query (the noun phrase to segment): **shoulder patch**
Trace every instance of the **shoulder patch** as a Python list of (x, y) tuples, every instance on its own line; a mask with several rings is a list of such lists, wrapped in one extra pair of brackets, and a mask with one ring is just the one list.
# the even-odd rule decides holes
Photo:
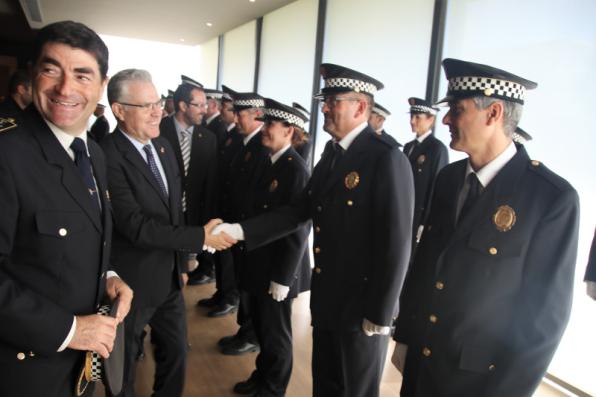
[(0, 118), (0, 133), (3, 132), (7, 131), (16, 127), (17, 127), (17, 125), (15, 120), (11, 118)]

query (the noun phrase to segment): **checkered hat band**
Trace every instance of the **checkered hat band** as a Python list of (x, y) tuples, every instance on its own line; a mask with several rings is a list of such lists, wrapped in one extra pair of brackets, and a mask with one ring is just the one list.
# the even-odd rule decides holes
[(510, 81), (484, 77), (462, 76), (449, 79), (448, 92), (471, 91), (482, 91), (485, 96), (497, 96), (515, 99), (520, 101), (524, 101), (525, 87), (521, 84)]
[(376, 107), (373, 107), (373, 112), (376, 113), (385, 118), (388, 118), (389, 114), (386, 112)]
[(257, 108), (264, 107), (265, 103), (263, 99), (237, 99), (239, 100), (234, 100), (234, 106), (242, 106), (246, 107)]
[(411, 112), (428, 113), (433, 115), (437, 114), (437, 111), (434, 109), (433, 108), (421, 105), (413, 105), (409, 108)]
[[(90, 359), (90, 367), (87, 373), (89, 375), (87, 380), (90, 382), (100, 381), (102, 378), (102, 367), (101, 356), (96, 352), (92, 351)], [(98, 310), (98, 314), (106, 316), (110, 313), (110, 305), (102, 305)]]
[(377, 87), (373, 84), (365, 82), (360, 80), (345, 78), (329, 78), (325, 80), (325, 88), (332, 88), (336, 87), (347, 88), (357, 92), (363, 92), (373, 94), (377, 91)]
[(265, 108), (264, 112), (266, 116), (270, 116), (276, 118), (282, 119), (286, 121), (291, 124), (298, 126), (299, 128), (304, 129), (305, 124), (303, 120), (299, 117), (290, 113), (286, 112), (282, 110), (276, 109)]

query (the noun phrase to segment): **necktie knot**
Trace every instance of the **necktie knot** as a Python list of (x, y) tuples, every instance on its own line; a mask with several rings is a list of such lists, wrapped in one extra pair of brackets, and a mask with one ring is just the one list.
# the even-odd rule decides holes
[(87, 154), (87, 150), (86, 145), (83, 139), (76, 137), (73, 141), (70, 146), (73, 151), (77, 154)]
[(475, 202), (482, 192), (483, 187), (476, 174), (477, 173), (471, 172), (466, 178), (466, 182), (468, 185), (468, 191), (462, 207), (460, 212), (459, 219), (463, 219), (469, 212), (473, 206)]

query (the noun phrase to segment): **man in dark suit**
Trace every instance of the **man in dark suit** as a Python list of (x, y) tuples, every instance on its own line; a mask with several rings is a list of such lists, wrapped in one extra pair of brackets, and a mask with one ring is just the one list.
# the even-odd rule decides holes
[(388, 141), (393, 144), (394, 143), (401, 147), (402, 145), (399, 143), (390, 135), (384, 130), (384, 123), (387, 117), (391, 115), (391, 114), (386, 108), (379, 104), (380, 103), (375, 102), (370, 116), (368, 121), (369, 125), (374, 132), (384, 139)]
[(407, 143), (404, 148), (404, 152), (408, 157), (413, 171), (415, 191), (415, 208), (413, 224), (413, 252), (422, 234), (426, 220), (430, 211), (431, 198), (436, 178), (440, 170), (449, 163), (447, 149), (443, 143), (434, 136), (433, 127), (438, 109), (432, 106), (431, 102), (418, 98), (411, 97), (408, 101), (410, 105), (410, 124), (412, 132), (416, 134), (416, 139)]
[[(183, 196), (182, 205), (186, 223), (195, 226), (203, 225), (215, 216), (217, 164), (217, 139), (212, 132), (201, 125), (207, 106), (205, 93), (202, 85), (194, 80), (186, 76), (182, 76), (182, 82), (174, 93), (174, 99), (175, 113), (161, 121), (160, 127), (161, 135), (169, 141), (174, 151), (182, 181)], [(211, 276), (213, 272), (213, 263), (212, 254), (205, 252), (191, 253), (190, 262), (189, 284), (194, 285), (213, 281)], [(199, 263), (197, 269), (195, 258)]]
[(24, 110), (32, 101), (32, 92), (30, 75), (27, 71), (19, 69), (14, 72), (9, 81), (9, 95), (0, 104), (0, 117), (13, 119), (19, 125), (24, 111)]
[(237, 238), (245, 238), (247, 249), (251, 250), (294, 231), (302, 223), (312, 218), (314, 229), (314, 252), (315, 264), (311, 286), (311, 310), (313, 330), (313, 351), (312, 364), (314, 396), (378, 397), (391, 323), (397, 311), (397, 302), (409, 262), (414, 197), (412, 175), (407, 159), (396, 145), (380, 139), (367, 124), (373, 104), (374, 93), (383, 87), (382, 83), (364, 74), (338, 65), (323, 64), (320, 69), (326, 85), (320, 94), (325, 130), (332, 136), (305, 189), (291, 205), (234, 225), (225, 224), (222, 229), (227, 230)]
[(569, 184), (538, 161), (530, 160), (524, 147), (512, 142), (512, 134), (520, 119), (526, 90), (536, 88), (535, 83), (508, 72), (485, 65), (446, 58), (442, 63), (449, 83), (447, 98), (449, 109), (443, 120), (451, 132), (451, 148), (468, 154), (468, 158), (446, 166), (437, 178), (430, 216), (400, 300), (400, 312), (396, 327), (396, 349), (393, 360), (401, 366), (405, 364), (401, 396), (530, 397), (540, 382), (558, 345), (570, 315), (577, 245), (579, 214), (578, 194)]
[(110, 129), (108, 121), (104, 115), (105, 109), (105, 105), (101, 104), (97, 104), (94, 114), (96, 117), (96, 119), (89, 131), (90, 137), (94, 139), (98, 144), (108, 134)]
[[(304, 130), (304, 142), (294, 148), (297, 152), (305, 161), (309, 170), (313, 169), (312, 168), (313, 146), (313, 141), (309, 135), (309, 133), (306, 128), (306, 123), (303, 132)], [(310, 118), (310, 112), (300, 104), (296, 102), (292, 102), (292, 107), (300, 112), (305, 118), (307, 122)]]
[(155, 346), (156, 376), (153, 396), (181, 396), (183, 391), (187, 347), (185, 309), (181, 290), (184, 285), (188, 253), (201, 251), (205, 245), (219, 249), (231, 246), (220, 236), (213, 241), (208, 232), (218, 221), (212, 221), (204, 227), (196, 226), (185, 226), (182, 210), (181, 176), (173, 149), (166, 139), (159, 137), (159, 125), (163, 104), (147, 71), (127, 68), (113, 76), (108, 85), (108, 99), (118, 123), (118, 128), (101, 142), (107, 158), (109, 184), (112, 198), (115, 226), (113, 245), (113, 266), (135, 290), (136, 294), (131, 313), (126, 321), (125, 386), (121, 396), (134, 396), (135, 360), (138, 352), (141, 333), (146, 325), (150, 325)]
[[(98, 35), (83, 24), (68, 21), (50, 24), (39, 31), (35, 41), (32, 89), (33, 105), (28, 107), (21, 123), (0, 120), (0, 294), (0, 372), (2, 376), (0, 395), (31, 397), (43, 396), (72, 397), (86, 351), (95, 351), (106, 358), (112, 350), (117, 324), (127, 315), (133, 292), (110, 268), (110, 256), (112, 227), (110, 201), (103, 153), (95, 143), (87, 139), (86, 129), (88, 120), (107, 83), (108, 49)], [(103, 298), (120, 299), (117, 319), (95, 314)]]

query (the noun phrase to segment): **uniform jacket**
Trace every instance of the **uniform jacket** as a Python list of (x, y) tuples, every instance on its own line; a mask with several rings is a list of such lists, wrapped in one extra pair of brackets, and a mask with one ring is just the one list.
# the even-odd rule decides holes
[[(215, 216), (216, 194), (217, 162), (217, 141), (215, 135), (205, 127), (195, 126), (193, 130), (190, 160), (187, 175), (182, 177), (182, 187), (186, 194), (186, 220), (191, 225), (203, 225)], [(184, 167), (180, 145), (172, 115), (161, 120), (160, 126), (161, 136), (168, 140), (174, 152), (180, 174), (184, 176)]]
[(21, 123), (23, 118), (24, 112), (19, 106), (13, 98), (9, 94), (3, 102), (0, 102), (0, 118), (10, 118), (14, 120), (19, 124)]
[(596, 282), (596, 229), (595, 234), (593, 239), (591, 248), (587, 267), (584, 280), (587, 281), (592, 281)]
[(223, 145), (227, 137), (228, 133), (227, 129), (221, 115), (216, 116), (210, 123), (204, 123), (204, 127), (211, 131), (216, 137), (217, 142), (218, 146)]
[(402, 396), (434, 396), (529, 397), (540, 382), (560, 340), (570, 314), (578, 232), (579, 208), (577, 192), (566, 182), (537, 161), (531, 161), (522, 145), (516, 154), (486, 187), (466, 216), (456, 226), (455, 217), (457, 199), (464, 182), (467, 159), (444, 167), (437, 180), (428, 225), (418, 249), (400, 301), (401, 310), (396, 327), (396, 340), (409, 346), (406, 361)]
[(237, 126), (228, 131), (224, 141), (218, 148), (218, 159), (217, 210), (217, 216), (223, 216), (222, 211), (226, 206), (229, 199), (227, 191), (229, 178), (230, 178), (231, 164), (237, 153), (242, 147), (242, 137), (238, 131)]
[(331, 142), (329, 142), (305, 189), (291, 205), (241, 223), (244, 228), (247, 246), (251, 249), (296, 229), (302, 222), (312, 219), (314, 231), (314, 251), (315, 265), (311, 282), (311, 312), (313, 325), (331, 330), (353, 331), (361, 329), (363, 317), (379, 325), (391, 325), (410, 255), (411, 225), (413, 210), (413, 181), (407, 160), (398, 147), (379, 138), (368, 126), (356, 138), (328, 176)]
[[(413, 171), (415, 191), (415, 208), (413, 226), (413, 237), (415, 238), (419, 225), (424, 225), (429, 213), (431, 201), (434, 185), (437, 175), (441, 169), (449, 163), (448, 152), (444, 144), (431, 133), (423, 142), (416, 146), (408, 157)], [(407, 156), (415, 140), (406, 144), (403, 150)]]
[(397, 141), (394, 137), (390, 135), (383, 129), (380, 135), (378, 134), (382, 139), (392, 144), (396, 144), (399, 147), (404, 146), (398, 142)]
[(238, 149), (230, 166), (222, 200), (222, 214), (226, 220), (236, 222), (247, 218), (252, 211), (250, 206), (252, 202), (252, 196), (256, 189), (256, 185), (264, 167), (269, 160), (269, 151), (262, 145), (261, 138), (261, 132), (258, 132), (245, 146), (241, 140), (239, 149)]
[(101, 115), (103, 116), (98, 117), (90, 129), (89, 133), (92, 138), (99, 144), (105, 136), (109, 134), (109, 130), (110, 126), (105, 116)]
[(88, 190), (74, 163), (35, 108), (31, 105), (24, 114), (22, 122), (15, 128), (0, 133), (0, 303), (0, 371), (3, 375), (0, 384), (0, 395), (39, 396), (72, 396), (79, 363), (85, 353), (67, 349), (60, 353), (56, 352), (67, 336), (73, 321), (73, 315), (85, 315), (95, 313), (105, 291), (105, 273), (108, 269), (112, 226), (110, 202), (108, 198), (104, 156), (99, 146), (88, 138), (87, 144), (102, 207), (101, 211), (90, 197)]
[[(311, 266), (308, 251), (308, 235), (310, 228), (304, 225), (295, 232), (287, 236), (262, 247), (246, 253), (246, 262), (241, 271), (241, 288), (253, 294), (261, 294), (268, 291), (270, 281), (290, 287), (289, 298), (296, 297), (298, 293), (308, 290), (310, 285)], [(254, 194), (251, 215), (265, 213), (288, 203), (302, 191), (308, 180), (309, 174), (305, 162), (291, 146), (273, 165), (267, 164), (259, 178)]]
[(135, 293), (133, 305), (137, 308), (150, 306), (154, 307), (161, 304), (170, 290), (173, 278), (177, 276), (181, 288), (180, 273), (186, 271), (183, 258), (175, 253), (179, 251), (190, 252), (201, 252), (205, 234), (202, 227), (184, 227), (181, 205), (180, 175), (172, 148), (166, 139), (159, 137), (152, 140), (165, 172), (169, 192), (167, 198), (162, 192), (146, 161), (129, 140), (120, 130), (116, 129), (101, 142), (107, 158), (109, 183), (114, 215), (113, 264), (117, 272), (131, 287)]

